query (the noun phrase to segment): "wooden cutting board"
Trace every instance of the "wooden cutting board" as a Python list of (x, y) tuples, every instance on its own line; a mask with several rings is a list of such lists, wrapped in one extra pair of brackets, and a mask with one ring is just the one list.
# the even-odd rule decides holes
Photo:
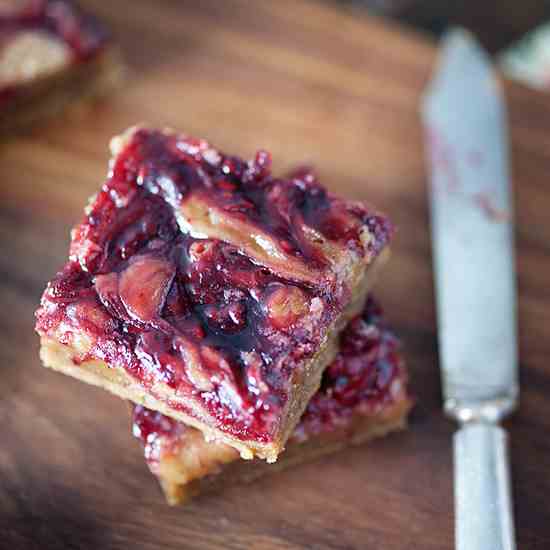
[[(94, 8), (113, 26), (130, 70), (123, 90), (87, 111), (62, 117), (0, 148), (0, 548), (160, 549), (187, 548), (451, 549), (453, 533), (451, 441), (453, 425), (441, 415), (422, 135), (418, 114), (419, 97), (434, 62), (435, 48), (427, 39), (369, 17), (352, 18), (331, 7), (305, 1), (96, 1)], [(260, 147), (273, 151), (276, 172), (304, 162), (315, 165), (327, 187), (351, 197), (365, 199), (387, 211), (399, 227), (392, 260), (377, 290), (391, 323), (403, 338), (417, 402), (409, 431), (218, 495), (201, 498), (185, 508), (168, 508), (145, 466), (137, 443), (131, 437), (125, 403), (106, 393), (39, 367), (37, 338), (33, 331), (33, 313), (45, 283), (66, 258), (69, 227), (78, 219), (87, 197), (97, 190), (107, 172), (108, 138), (130, 125), (144, 120), (156, 125), (168, 125), (208, 139), (228, 151), (250, 156)], [(514, 491), (519, 549), (550, 548), (550, 223), (550, 97), (511, 84), (506, 86), (510, 106), (513, 168), (516, 187), (522, 396), (521, 409), (511, 422)]]

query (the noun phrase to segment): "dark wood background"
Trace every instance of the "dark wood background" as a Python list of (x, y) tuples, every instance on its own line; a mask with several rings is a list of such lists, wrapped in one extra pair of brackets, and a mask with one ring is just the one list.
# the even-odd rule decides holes
[[(305, 1), (249, 2), (237, 0), (90, 2), (113, 26), (130, 68), (123, 90), (89, 110), (62, 117), (0, 148), (0, 548), (129, 548), (410, 549), (451, 550), (453, 533), (451, 439), (454, 426), (441, 415), (424, 166), (418, 104), (436, 54), (431, 42), (397, 26), (366, 18), (354, 19), (326, 6)], [(136, 442), (131, 438), (125, 403), (100, 390), (40, 368), (32, 317), (45, 283), (66, 258), (69, 226), (78, 219), (87, 197), (99, 187), (107, 169), (109, 138), (129, 125), (144, 120), (206, 137), (224, 149), (249, 156), (260, 146), (272, 150), (277, 172), (304, 161), (316, 165), (326, 186), (352, 197), (370, 200), (388, 212), (400, 228), (391, 262), (377, 290), (391, 322), (403, 339), (418, 401), (409, 431), (225, 493), (201, 498), (185, 508), (168, 508), (146, 468)], [(516, 189), (522, 396), (521, 409), (510, 423), (518, 548), (536, 550), (550, 548), (550, 363), (550, 97), (510, 84), (506, 86), (510, 107), (512, 154)]]
[(476, 34), (486, 48), (493, 52), (500, 50), (519, 38), (525, 33), (550, 18), (550, 0), (544, 0), (400, 0), (331, 0), (352, 9), (357, 15), (366, 10), (370, 12), (393, 17), (400, 21), (420, 27), (430, 32), (438, 34), (450, 25), (459, 25), (464, 26)]

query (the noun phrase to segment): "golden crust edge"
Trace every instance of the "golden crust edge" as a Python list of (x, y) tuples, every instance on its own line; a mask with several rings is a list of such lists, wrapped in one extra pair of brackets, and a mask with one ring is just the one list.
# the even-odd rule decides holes
[(179, 453), (161, 456), (155, 473), (167, 501), (171, 506), (185, 504), (194, 497), (206, 493), (218, 492), (224, 488), (251, 482), (265, 475), (281, 471), (300, 464), (313, 461), (319, 458), (339, 451), (347, 447), (360, 445), (393, 432), (404, 430), (407, 426), (407, 416), (413, 404), (411, 400), (405, 392), (399, 399), (379, 413), (371, 415), (356, 414), (351, 425), (345, 429), (310, 437), (304, 442), (291, 441), (275, 465), (257, 460), (250, 462), (239, 460), (237, 455), (224, 454), (220, 456), (217, 464), (205, 464), (202, 470), (195, 471), (193, 478), (188, 480), (189, 474), (185, 469), (186, 465)]

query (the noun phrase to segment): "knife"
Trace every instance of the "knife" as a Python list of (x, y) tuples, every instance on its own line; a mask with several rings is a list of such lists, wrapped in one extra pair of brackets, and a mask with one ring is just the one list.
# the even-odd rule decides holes
[(489, 57), (470, 34), (460, 29), (453, 29), (444, 36), (438, 66), (422, 101), (422, 117), (427, 139), (427, 156), (430, 178), (431, 227), (437, 314), (439, 351), (445, 412), (459, 423), (459, 430), (454, 434), (455, 542), (457, 550), (511, 550), (515, 548), (511, 498), (507, 434), (499, 423), (516, 408), (519, 390), (517, 377), (516, 290), (514, 260), (512, 193), (509, 173), (506, 110), (503, 94)]

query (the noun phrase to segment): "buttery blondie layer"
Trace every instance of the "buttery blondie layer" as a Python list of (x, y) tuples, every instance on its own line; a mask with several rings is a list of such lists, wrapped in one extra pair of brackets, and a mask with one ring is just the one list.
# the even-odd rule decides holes
[(188, 428), (194, 432), (186, 437), (184, 446), (176, 445), (159, 459), (155, 465), (150, 464), (151, 471), (158, 480), (167, 501), (171, 505), (185, 504), (192, 498), (200, 494), (223, 491), (224, 488), (254, 481), (265, 475), (272, 474), (316, 459), (337, 452), (350, 446), (359, 445), (393, 432), (405, 429), (407, 424), (407, 416), (411, 406), (411, 401), (403, 399), (387, 407), (384, 413), (370, 416), (358, 414), (344, 427), (331, 432), (321, 433), (301, 441), (290, 438), (285, 450), (273, 464), (257, 459), (250, 461), (242, 461), (234, 448), (222, 443), (206, 442), (200, 431)]

